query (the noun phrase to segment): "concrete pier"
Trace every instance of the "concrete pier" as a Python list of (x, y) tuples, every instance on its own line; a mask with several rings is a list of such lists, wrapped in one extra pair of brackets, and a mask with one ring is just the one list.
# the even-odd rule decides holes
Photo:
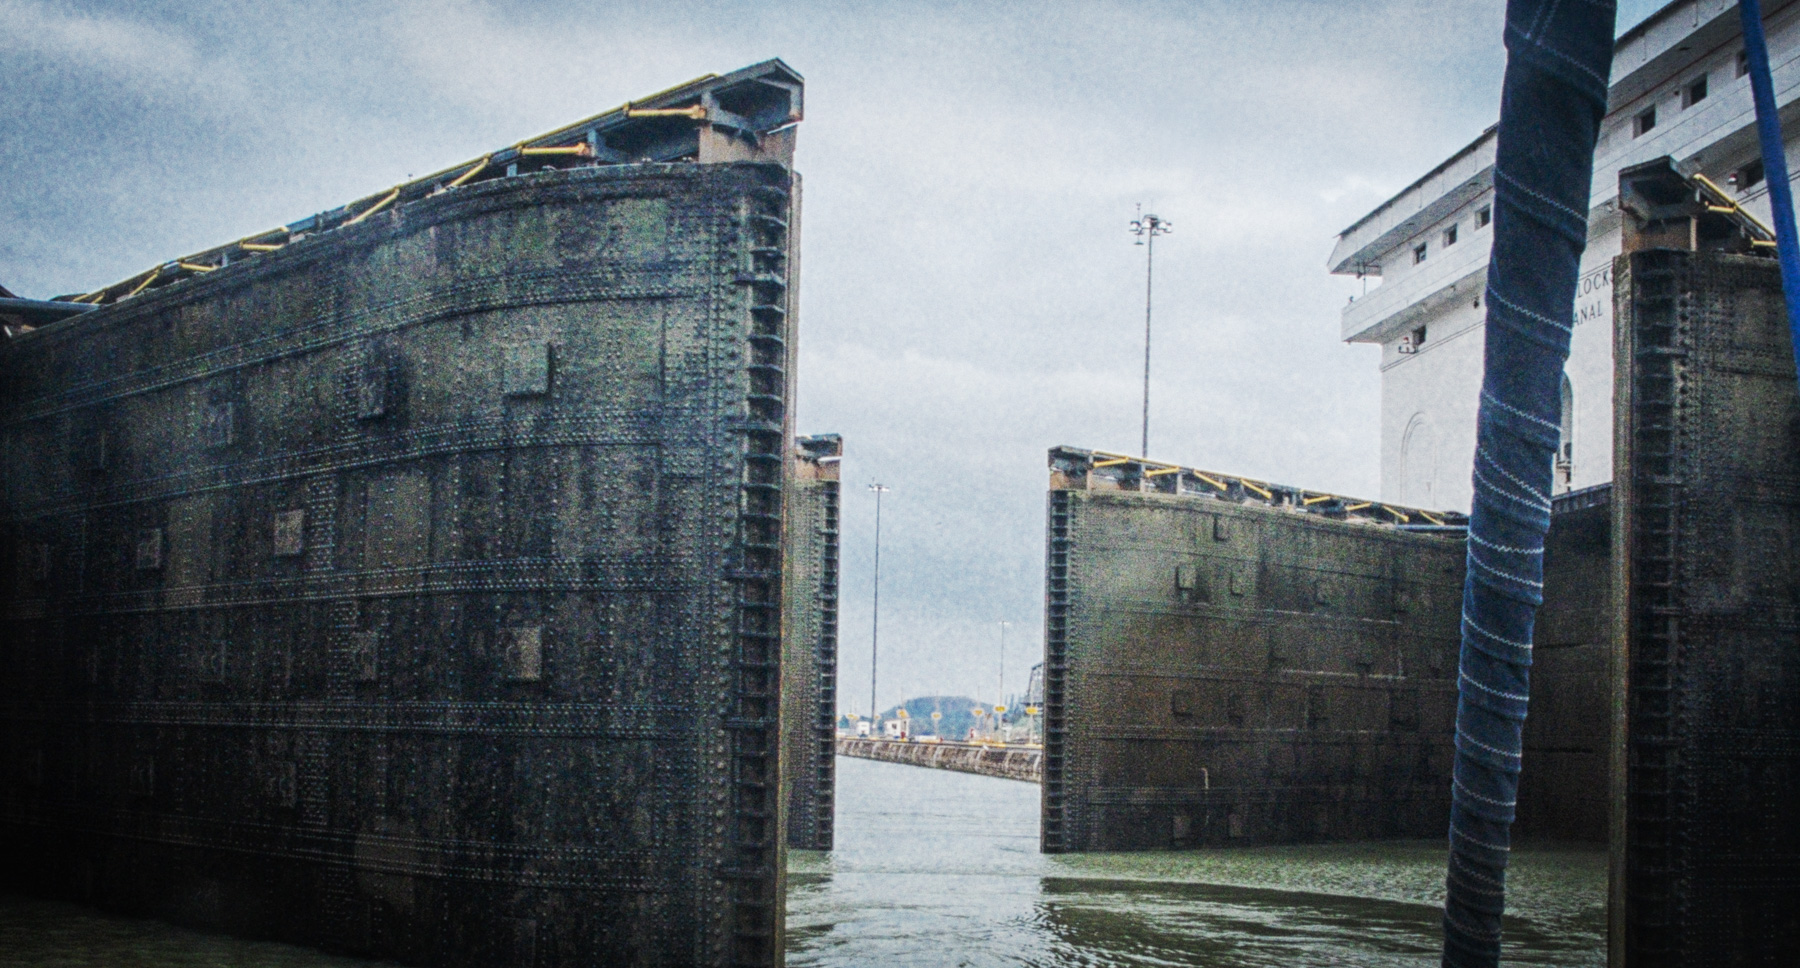
[(1006, 747), (954, 742), (925, 743), (860, 737), (839, 737), (836, 742), (837, 755), (885, 761), (1041, 783), (1042, 767), (1042, 748)]

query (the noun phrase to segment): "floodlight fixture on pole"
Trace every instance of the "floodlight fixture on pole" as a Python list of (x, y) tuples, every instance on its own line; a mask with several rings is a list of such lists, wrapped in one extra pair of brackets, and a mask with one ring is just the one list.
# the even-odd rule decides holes
[(873, 736), (880, 720), (876, 699), (879, 615), (880, 564), (881, 511), (882, 495), (891, 489), (880, 483), (870, 483), (867, 488), (875, 494), (876, 502), (873, 593), (872, 600), (871, 653), (871, 736)]
[(1140, 205), (1138, 218), (1130, 222), (1130, 230), (1137, 238), (1137, 245), (1146, 246), (1145, 353), (1144, 364), (1142, 430), (1140, 457), (1149, 457), (1148, 434), (1149, 400), (1151, 365), (1151, 327), (1154, 239), (1159, 236), (1172, 233), (1172, 223), (1161, 219), (1156, 214), (1143, 214)]

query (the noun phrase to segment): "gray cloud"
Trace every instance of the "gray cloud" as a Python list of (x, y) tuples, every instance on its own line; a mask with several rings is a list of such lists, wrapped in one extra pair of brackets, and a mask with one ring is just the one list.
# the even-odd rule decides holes
[(462, 0), (390, 4), (84, 3), (0, 0), (9, 94), (0, 111), (0, 168), (6, 175), (0, 280), (31, 296), (87, 290), (171, 257), (324, 209), (695, 76), (779, 55), (809, 77), (798, 167), (806, 175), (800, 429), (846, 434), (844, 696), (859, 710), (866, 701), (871, 479), (891, 484), (884, 520), (884, 705), (922, 691), (992, 694), (998, 619), (1015, 621), (1008, 662), (1021, 682), (1040, 645), (1044, 448), (1059, 443), (1135, 451), (1142, 339), (1142, 254), (1124, 230), (1139, 201), (1177, 224), (1159, 247), (1152, 448), (1155, 457), (1355, 493), (1375, 492), (1378, 385), (1375, 351), (1338, 342), (1338, 311), (1355, 284), (1323, 273), (1333, 234), (1480, 131), (1495, 115), (1501, 69), (1500, 2), (954, 4), (507, 4)]

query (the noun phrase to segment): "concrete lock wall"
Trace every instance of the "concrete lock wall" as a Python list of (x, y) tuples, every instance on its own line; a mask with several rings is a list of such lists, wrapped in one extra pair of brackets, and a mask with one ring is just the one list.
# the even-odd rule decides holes
[(1046, 745), (1043, 840), (1045, 851), (1140, 850), (1190, 846), (1441, 835), (1448, 817), (1448, 783), (1463, 546), (1459, 540), (1271, 506), (1255, 496), (1235, 500), (1140, 491), (1144, 478), (1112, 480), (1064, 468), (1050, 494), (1049, 630), (1046, 659)]
[(836, 434), (801, 438), (794, 449), (794, 472), (786, 500), (787, 521), (782, 688), (782, 753), (787, 845), (797, 849), (830, 850), (833, 845), (835, 770), (839, 520), (841, 439)]
[(434, 965), (770, 964), (779, 960), (779, 839), (776, 765), (782, 467), (790, 445), (792, 294), (784, 278), (796, 178), (778, 164), (585, 167), (471, 184), (16, 339), (1, 349), (7, 638), (0, 657), (0, 874), (10, 886), (234, 932)]
[[(1442, 838), (1447, 825), (1465, 543), (1445, 516), (1063, 448), (1052, 452), (1047, 578), (1046, 721), (1042, 837), (1045, 851), (1101, 851), (1390, 838)], [(1606, 556), (1605, 529), (1593, 530), (1596, 494), (1565, 504), (1552, 533), (1552, 586), (1585, 588), (1546, 610), (1547, 635), (1528, 732), (1520, 836), (1596, 840), (1604, 837), (1605, 680), (1589, 681), (1596, 655), (1604, 666), (1605, 586), (1590, 583)], [(1429, 528), (1422, 533), (1399, 530), (1400, 523)]]
[(1608, 757), (1610, 725), (1609, 679), (1614, 623), (1611, 572), (1611, 484), (1555, 496), (1545, 547), (1544, 599), (1534, 630), (1530, 710), (1524, 727), (1522, 764), (1514, 835), (1517, 840), (1577, 841), (1598, 844), (1606, 842), (1609, 822)]
[(1800, 948), (1800, 702), (1800, 554), (1800, 407), (1779, 272), (1773, 260), (1702, 252), (1646, 251), (1621, 257), (1616, 265), (1619, 380), (1617, 494), (1613, 506), (1615, 580), (1622, 589), (1615, 688), (1612, 964), (1639, 966), (1786, 964)]
[(840, 755), (1031, 782), (1041, 782), (1042, 749), (958, 742), (922, 742), (861, 737), (844, 737), (836, 740), (836, 751)]

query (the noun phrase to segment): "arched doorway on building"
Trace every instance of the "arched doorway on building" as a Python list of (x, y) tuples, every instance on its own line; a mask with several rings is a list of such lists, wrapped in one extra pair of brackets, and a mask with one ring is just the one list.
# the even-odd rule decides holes
[(1435, 507), (1437, 503), (1435, 491), (1436, 475), (1436, 453), (1435, 438), (1426, 415), (1418, 413), (1411, 418), (1402, 439), (1400, 503), (1418, 507)]

